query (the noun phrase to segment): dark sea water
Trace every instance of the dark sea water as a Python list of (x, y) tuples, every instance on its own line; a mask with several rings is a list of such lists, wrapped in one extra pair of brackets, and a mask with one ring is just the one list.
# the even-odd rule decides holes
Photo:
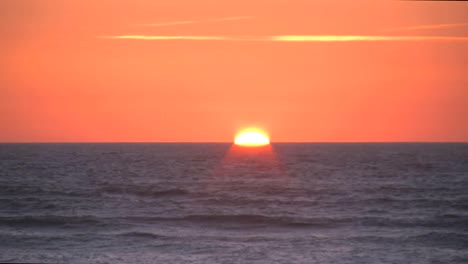
[(468, 263), (468, 144), (275, 144), (271, 147), (247, 149), (225, 144), (0, 144), (0, 262), (73, 263), (385, 263)]

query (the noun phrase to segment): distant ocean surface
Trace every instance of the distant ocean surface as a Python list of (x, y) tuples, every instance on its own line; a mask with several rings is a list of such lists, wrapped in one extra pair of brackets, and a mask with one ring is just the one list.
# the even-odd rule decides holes
[(468, 144), (274, 144), (270, 147), (245, 149), (227, 144), (0, 144), (0, 262), (69, 263), (356, 263), (468, 263)]

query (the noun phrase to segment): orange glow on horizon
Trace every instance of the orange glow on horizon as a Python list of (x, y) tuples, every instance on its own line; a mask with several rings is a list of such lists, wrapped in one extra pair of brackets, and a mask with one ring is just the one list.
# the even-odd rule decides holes
[(253, 128), (251, 129), (246, 129), (242, 131), (235, 137), (234, 144), (239, 146), (250, 147), (256, 147), (265, 146), (270, 144), (270, 141), (268, 135), (264, 132), (258, 129)]

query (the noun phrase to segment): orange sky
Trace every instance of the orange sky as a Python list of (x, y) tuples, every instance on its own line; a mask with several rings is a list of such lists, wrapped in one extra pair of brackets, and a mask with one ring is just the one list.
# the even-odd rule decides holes
[(257, 126), (267, 131), (273, 142), (372, 141), (468, 141), (468, 2), (413, 2), (388, 0), (328, 1), (294, 0), (99, 0), (1, 0), (0, 8), (0, 142), (94, 141), (207, 142), (232, 141), (235, 133), (245, 127)]

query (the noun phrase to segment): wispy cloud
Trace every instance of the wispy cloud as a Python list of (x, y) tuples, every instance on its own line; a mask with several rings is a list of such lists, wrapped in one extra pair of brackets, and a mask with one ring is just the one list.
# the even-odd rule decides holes
[(110, 39), (133, 40), (163, 41), (176, 40), (221, 41), (238, 41), (263, 42), (261, 41), (270, 42), (367, 42), (400, 41), (432, 41), (455, 42), (468, 42), (468, 37), (448, 36), (381, 36), (359, 35), (287, 35), (265, 36), (191, 36), (187, 35), (179, 36), (142, 35), (120, 35), (118, 36), (103, 36), (102, 38)]
[(425, 30), (438, 29), (442, 29), (458, 27), (467, 27), (468, 23), (450, 23), (446, 24), (432, 24), (420, 25), (404, 27), (399, 27), (386, 29), (385, 31), (408, 31)]
[(296, 42), (345, 42), (368, 41), (468, 41), (468, 37), (462, 37), (440, 36), (379, 36), (357, 35), (345, 35), (347, 36), (339, 35), (299, 35), (295, 36), (292, 35), (288, 36), (272, 36), (268, 38), (273, 41)]
[(120, 36), (104, 36), (100, 38), (113, 39), (118, 39), (139, 40), (156, 40), (154, 41), (161, 40), (161, 41), (168, 40), (236, 40), (238, 39), (228, 37), (218, 36), (163, 36), (143, 35), (124, 35)]
[(237, 16), (235, 17), (229, 17), (219, 18), (200, 20), (179, 21), (169, 22), (156, 23), (144, 24), (137, 24), (137, 26), (156, 27), (176, 26), (179, 25), (195, 24), (206, 23), (212, 23), (216, 22), (233, 21), (251, 19), (254, 17), (250, 16)]

